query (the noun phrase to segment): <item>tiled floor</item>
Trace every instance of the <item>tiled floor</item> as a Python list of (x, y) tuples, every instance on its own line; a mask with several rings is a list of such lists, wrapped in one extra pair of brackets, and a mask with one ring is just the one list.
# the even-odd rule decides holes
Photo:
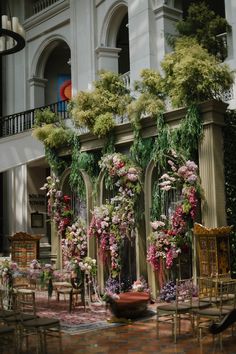
[[(223, 350), (220, 351), (219, 343), (216, 339), (214, 344), (211, 335), (205, 336), (202, 341), (202, 347), (197, 341), (197, 339), (192, 337), (186, 326), (182, 326), (182, 333), (177, 340), (177, 344), (173, 343), (170, 326), (161, 325), (160, 336), (158, 340), (156, 333), (156, 326), (155, 317), (149, 320), (136, 322), (130, 324), (108, 329), (99, 330), (77, 335), (67, 335), (63, 334), (63, 354), (75, 354), (79, 353), (94, 354), (121, 354), (125, 353), (136, 354), (146, 354), (150, 353), (167, 354), (202, 354), (219, 353), (236, 354), (236, 336), (233, 337), (231, 330), (225, 332), (223, 338)], [(48, 354), (54, 354), (59, 353), (56, 342), (49, 342)]]

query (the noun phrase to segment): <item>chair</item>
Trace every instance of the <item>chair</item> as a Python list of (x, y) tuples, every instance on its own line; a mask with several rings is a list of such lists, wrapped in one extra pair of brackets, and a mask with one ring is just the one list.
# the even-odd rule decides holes
[[(17, 328), (18, 330), (18, 335), (20, 339), (20, 351), (22, 344), (22, 338), (26, 338), (26, 344), (28, 349), (28, 340), (29, 336), (36, 335), (37, 353), (47, 353), (47, 336), (56, 336), (59, 340), (59, 352), (61, 353), (62, 349), (61, 336), (60, 320), (56, 319), (44, 317), (38, 317), (37, 314), (35, 298), (35, 292), (31, 290), (21, 289), (17, 290), (16, 299), (17, 309), (20, 314), (15, 316), (18, 324)], [(31, 316), (32, 318), (27, 320), (26, 321), (25, 316)]]
[(75, 280), (71, 279), (71, 283), (67, 282), (53, 282), (53, 289), (55, 290), (56, 294), (57, 301), (60, 301), (60, 295), (64, 295), (64, 299), (65, 301), (67, 296), (68, 297), (69, 303), (69, 312), (71, 312), (73, 307), (75, 307), (78, 302), (78, 297), (80, 294), (81, 299), (81, 302), (85, 309), (85, 301), (82, 287), (77, 285), (74, 281)]
[(184, 319), (190, 320), (193, 331), (193, 327), (192, 304), (193, 283), (192, 279), (186, 279), (184, 280), (176, 280), (176, 297), (174, 302), (163, 304), (157, 305), (157, 334), (159, 337), (159, 324), (160, 322), (164, 323), (168, 323), (172, 325), (172, 334), (174, 338), (175, 344), (177, 340), (177, 326), (180, 334), (181, 320)]
[(17, 341), (16, 343), (15, 329), (14, 327), (4, 326), (1, 325), (0, 328), (0, 354), (5, 354), (9, 353), (9, 348), (13, 348), (14, 352), (17, 354), (18, 352)]
[[(211, 304), (206, 308), (200, 308), (195, 311), (198, 333), (198, 339), (201, 345), (202, 336), (204, 329), (209, 333), (209, 328), (213, 322), (219, 323), (229, 312), (236, 308), (236, 281), (233, 280), (223, 281), (217, 278), (217, 279), (212, 278), (204, 281), (211, 282), (211, 289), (212, 290), (208, 289), (208, 295), (207, 300)], [(220, 334), (220, 345), (222, 349), (222, 338)]]

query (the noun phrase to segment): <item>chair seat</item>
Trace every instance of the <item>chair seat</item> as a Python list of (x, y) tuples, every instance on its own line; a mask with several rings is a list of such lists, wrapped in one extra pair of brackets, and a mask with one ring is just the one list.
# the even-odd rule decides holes
[(210, 308), (201, 309), (195, 312), (199, 315), (202, 316), (219, 316), (228, 314), (229, 310), (230, 309), (224, 308), (223, 307), (220, 311), (220, 309), (216, 307), (208, 307)]
[(192, 304), (192, 306), (191, 306), (193, 310), (197, 309), (201, 309), (206, 308), (211, 306), (211, 303), (210, 302), (200, 301), (201, 302), (197, 301), (193, 301)]
[(10, 317), (15, 316), (16, 312), (9, 310), (1, 310), (0, 313), (0, 319), (2, 319)]
[(157, 310), (166, 311), (183, 311), (181, 310), (185, 311), (189, 309), (191, 309), (191, 305), (187, 303), (178, 303), (178, 307), (174, 301), (174, 303), (159, 305), (157, 306)]
[(3, 326), (5, 327), (0, 327), (0, 335), (8, 334), (12, 334), (11, 333), (13, 334), (15, 332), (15, 328), (13, 327)]
[(35, 315), (27, 314), (19, 314), (18, 312), (18, 314), (10, 316), (5, 319), (7, 323), (13, 323), (17, 322), (26, 321), (32, 320), (36, 318)]
[(37, 318), (30, 320), (24, 322), (24, 327), (33, 327), (37, 328), (42, 327), (48, 327), (53, 326), (60, 325), (60, 321), (57, 319), (40, 317), (38, 318)]

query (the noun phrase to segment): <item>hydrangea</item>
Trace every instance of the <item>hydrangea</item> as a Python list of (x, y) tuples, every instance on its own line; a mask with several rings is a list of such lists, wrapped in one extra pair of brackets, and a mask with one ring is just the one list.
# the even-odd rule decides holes
[(174, 282), (172, 281), (170, 281), (163, 286), (160, 291), (160, 300), (163, 301), (169, 302), (175, 300), (176, 298), (176, 286)]

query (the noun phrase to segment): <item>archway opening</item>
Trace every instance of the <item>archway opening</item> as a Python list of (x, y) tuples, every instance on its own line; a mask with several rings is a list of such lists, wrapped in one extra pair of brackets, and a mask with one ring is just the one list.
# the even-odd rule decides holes
[(44, 71), (44, 78), (48, 80), (45, 89), (45, 105), (72, 98), (71, 97), (71, 78), (70, 55), (70, 49), (68, 45), (63, 41), (58, 41), (58, 43), (48, 56)]
[(116, 46), (117, 48), (121, 48), (121, 50), (119, 54), (118, 65), (118, 71), (120, 74), (124, 74), (130, 71), (130, 64), (129, 47), (129, 43), (128, 22), (128, 14), (126, 14), (123, 19), (120, 25), (117, 36), (116, 42)]

